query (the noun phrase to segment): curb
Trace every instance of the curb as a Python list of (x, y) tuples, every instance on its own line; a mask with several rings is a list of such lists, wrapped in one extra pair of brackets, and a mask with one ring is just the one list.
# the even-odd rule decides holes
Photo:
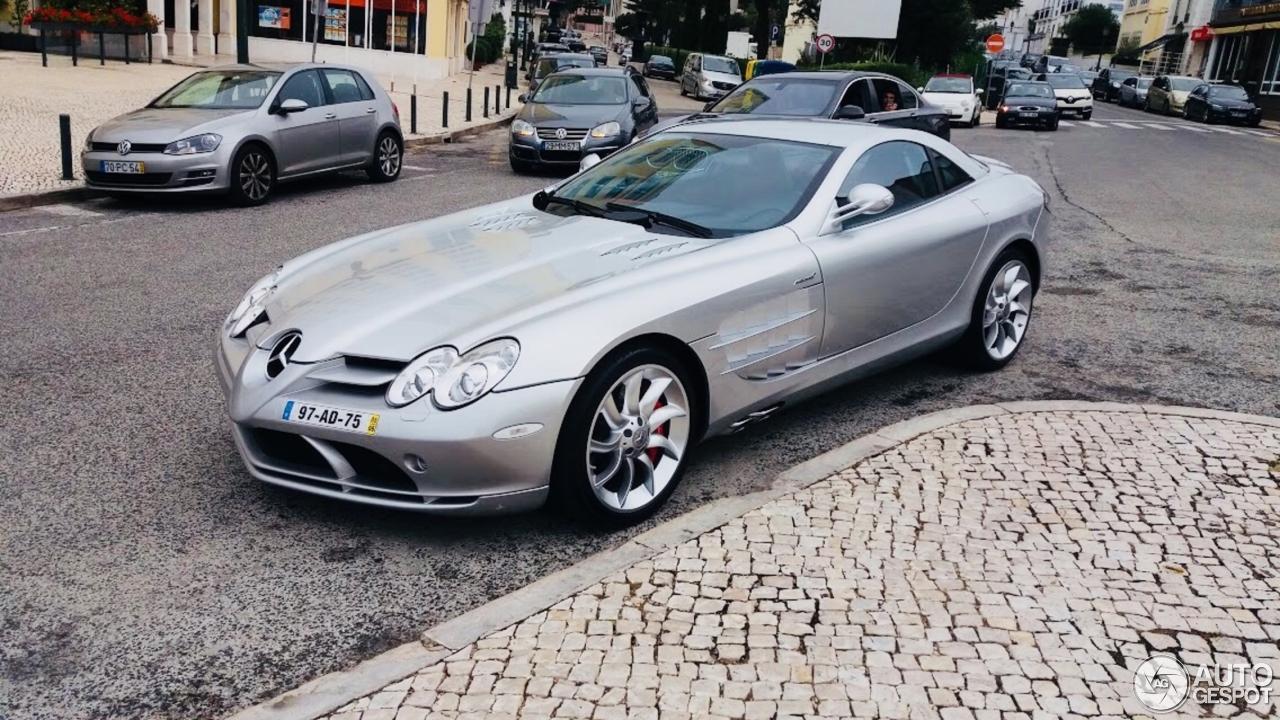
[[(74, 187), (16, 195), (0, 197), (0, 212), (4, 212), (46, 205), (84, 200), (104, 196), (103, 192), (83, 186)], [(518, 107), (515, 112), (507, 111), (502, 115), (466, 128), (450, 131), (410, 137), (406, 137), (404, 144), (406, 149), (453, 142), (461, 138), (479, 134), (509, 124), (519, 111)]]
[(719, 499), (642, 533), (618, 547), (595, 554), (578, 563), (425, 631), (420, 641), (408, 643), (346, 670), (325, 675), (271, 700), (232, 715), (226, 720), (314, 720), (444, 659), (486, 635), (530, 617), (617, 572), (721, 526), (774, 500), (808, 487), (854, 465), (925, 434), (962, 422), (1004, 415), (1057, 412), (1123, 412), (1251, 423), (1280, 428), (1280, 418), (1188, 407), (1076, 401), (1019, 401), (968, 406), (940, 411), (886, 426), (780, 473), (770, 489), (736, 497)]

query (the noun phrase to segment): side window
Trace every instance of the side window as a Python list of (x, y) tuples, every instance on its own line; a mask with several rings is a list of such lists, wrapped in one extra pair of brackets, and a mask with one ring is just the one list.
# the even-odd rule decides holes
[(297, 99), (306, 102), (309, 107), (318, 107), (326, 104), (325, 97), (317, 71), (307, 70), (293, 76), (285, 83), (277, 97), (279, 102), (291, 99)]
[(359, 73), (353, 73), (360, 90), (362, 100), (367, 101), (371, 101), (376, 99), (376, 95), (372, 89), (365, 80)]
[(354, 76), (350, 71), (325, 69), (323, 73), (329, 88), (335, 104), (339, 104), (362, 101), (361, 93)]
[(692, 67), (693, 71), (697, 72), (702, 70), (702, 58), (698, 55), (694, 55), (691, 59)]
[(883, 186), (892, 192), (895, 200), (890, 209), (881, 214), (855, 217), (845, 223), (845, 229), (907, 211), (940, 195), (935, 174), (926, 149), (918, 144), (904, 141), (891, 141), (871, 148), (857, 161), (842, 185), (839, 196), (846, 197), (851, 189), (857, 185), (869, 183)]
[[(900, 95), (899, 85), (896, 81), (880, 78), (874, 78), (869, 81), (872, 86), (876, 103), (874, 111), (883, 112), (890, 112), (903, 109), (902, 103), (903, 99)], [(868, 112), (873, 111), (868, 108)]]
[(640, 75), (636, 74), (630, 76), (640, 96), (649, 97), (650, 93), (646, 83)]
[(903, 109), (916, 109), (919, 105), (918, 99), (914, 91), (903, 84), (898, 83), (899, 97), (899, 107)]
[(851, 83), (845, 91), (836, 110), (846, 105), (855, 105), (862, 108), (866, 112), (872, 112), (877, 107), (871, 98), (870, 85), (866, 80), (859, 79)]
[(930, 150), (929, 154), (937, 171), (942, 184), (941, 189), (943, 193), (949, 192), (971, 182), (972, 178), (946, 155)]

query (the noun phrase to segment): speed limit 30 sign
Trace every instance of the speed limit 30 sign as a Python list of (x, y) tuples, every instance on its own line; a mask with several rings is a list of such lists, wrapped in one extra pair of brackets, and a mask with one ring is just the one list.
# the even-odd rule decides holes
[(816, 37), (816, 46), (819, 51), (823, 53), (828, 53), (835, 47), (835, 39), (832, 35), (826, 34)]

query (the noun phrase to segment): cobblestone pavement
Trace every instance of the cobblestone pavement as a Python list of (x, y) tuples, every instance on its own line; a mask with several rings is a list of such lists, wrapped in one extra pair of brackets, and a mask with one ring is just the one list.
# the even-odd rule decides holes
[[(1135, 698), (1133, 669), (1156, 650), (1175, 654), (1183, 663), (1263, 663), (1280, 672), (1280, 590), (1277, 528), (1280, 521), (1280, 428), (1143, 413), (1090, 411), (1007, 415), (958, 424), (931, 432), (647, 560), (329, 716), (328, 720), (422, 720), (426, 718), (695, 718), (864, 717), (960, 720), (1151, 715)], [(1275, 714), (1274, 705), (1204, 708), (1187, 703), (1179, 714), (1256, 717)]]
[[(0, 77), (4, 77), (4, 102), (0, 102), (0, 126), (6, 130), (0, 137), (0, 197), (79, 186), (84, 178), (79, 165), (79, 151), (88, 132), (105, 121), (145, 105), (169, 87), (200, 68), (160, 63), (125, 63), (111, 60), (104, 65), (82, 58), (79, 66), (73, 66), (69, 57), (49, 56), (49, 67), (42, 67), (39, 54), (0, 51)], [(418, 136), (443, 132), (443, 92), (450, 92), (450, 131), (492, 121), (481, 110), (486, 86), (492, 89), (501, 83), (502, 65), (493, 63), (476, 72), (473, 82), (466, 72), (441, 81), (417, 84), (419, 99)], [(59, 114), (71, 115), (74, 181), (61, 180)], [(392, 96), (400, 109), (403, 128), (409, 131), (412, 84), (401, 77)], [(472, 122), (465, 122), (464, 96), (469, 82), (474, 83)], [(508, 112), (504, 89), (502, 115), (510, 115), (518, 109), (517, 92), (512, 90)], [(380, 78), (385, 89), (391, 87), (390, 78)], [(489, 112), (494, 115), (491, 98)]]

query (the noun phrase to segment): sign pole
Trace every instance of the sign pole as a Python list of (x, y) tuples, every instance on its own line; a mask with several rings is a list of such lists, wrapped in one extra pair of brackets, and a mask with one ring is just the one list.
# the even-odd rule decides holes
[(312, 8), (313, 12), (313, 31), (311, 55), (311, 62), (315, 63), (319, 35), (320, 21), (321, 17), (326, 13), (327, 5), (327, 0), (314, 0)]

